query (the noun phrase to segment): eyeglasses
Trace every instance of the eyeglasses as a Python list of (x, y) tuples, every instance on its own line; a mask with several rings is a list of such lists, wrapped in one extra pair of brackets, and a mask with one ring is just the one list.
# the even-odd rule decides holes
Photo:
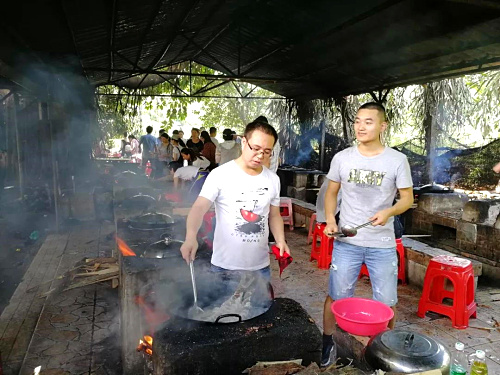
[(247, 139), (247, 144), (250, 150), (254, 152), (255, 154), (259, 154), (261, 153), (267, 156), (270, 156), (272, 153), (272, 149), (263, 149), (255, 147), (252, 147), (248, 141)]

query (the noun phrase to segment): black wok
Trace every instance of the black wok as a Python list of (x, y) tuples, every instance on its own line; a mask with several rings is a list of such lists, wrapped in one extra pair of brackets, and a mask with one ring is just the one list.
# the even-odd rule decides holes
[[(207, 313), (201, 316), (191, 316), (188, 312), (193, 305), (194, 300), (192, 287), (190, 279), (176, 280), (163, 280), (147, 287), (144, 299), (147, 304), (161, 310), (182, 320), (204, 324), (227, 324), (250, 320), (267, 312), (273, 303), (274, 297), (272, 285), (261, 277), (246, 290), (240, 290), (241, 283), (227, 280), (219, 273), (206, 271), (196, 275), (198, 298), (198, 305)], [(225, 303), (234, 301), (235, 294), (243, 292), (245, 304), (231, 303), (220, 311), (219, 307)], [(188, 270), (186, 265), (186, 275)]]
[(146, 214), (132, 218), (128, 222), (129, 228), (133, 229), (142, 230), (161, 230), (168, 229), (176, 225), (179, 222), (171, 216), (166, 214), (158, 213), (148, 213)]

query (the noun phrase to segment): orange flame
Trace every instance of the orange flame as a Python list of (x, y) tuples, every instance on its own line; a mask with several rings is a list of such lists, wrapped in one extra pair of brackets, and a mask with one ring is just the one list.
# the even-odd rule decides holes
[(117, 236), (116, 237), (116, 241), (119, 249), (123, 256), (136, 256), (136, 253), (121, 239)]
[(144, 338), (139, 340), (139, 344), (136, 350), (140, 352), (141, 351), (145, 353), (150, 356), (152, 356), (153, 352), (152, 348), (153, 342), (153, 337), (148, 335), (144, 335), (143, 337)]

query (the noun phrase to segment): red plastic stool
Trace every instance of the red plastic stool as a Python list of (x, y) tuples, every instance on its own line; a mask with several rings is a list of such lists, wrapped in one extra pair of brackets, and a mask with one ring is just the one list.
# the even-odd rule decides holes
[[(405, 250), (401, 238), (396, 238), (396, 249), (398, 257), (398, 281), (401, 281), (401, 285), (406, 285), (406, 279), (405, 254)], [(365, 276), (369, 277), (369, 272), (367, 268), (366, 264), (363, 263), (359, 274), (358, 279), (363, 278), (361, 277)]]
[[(315, 228), (313, 233), (311, 253), (310, 257), (310, 261), (317, 260), (318, 264), (318, 268), (323, 269), (328, 269), (330, 265), (334, 243), (334, 238), (326, 236), (324, 232), (326, 225), (325, 223), (316, 223)], [(320, 242), (319, 248), (317, 242), (319, 236)]]
[(290, 230), (294, 229), (293, 223), (293, 219), (292, 204), (291, 198), (284, 197), (280, 197), (280, 213), (282, 217), (284, 224), (290, 226)]
[(313, 235), (314, 228), (316, 223), (316, 213), (315, 213), (311, 215), (309, 223), (309, 229), (308, 233), (307, 244), (308, 244), (311, 242)]
[[(445, 255), (440, 255), (431, 259), (426, 271), (423, 290), (418, 309), (417, 315), (423, 319), (427, 311), (432, 311), (450, 317), (454, 328), (461, 329), (467, 328), (469, 323), (469, 317), (476, 317), (476, 311), (477, 307), (474, 301), (474, 274), (471, 261), (461, 258)], [(444, 286), (446, 279), (450, 280), (453, 285), (453, 291), (446, 290)], [(444, 298), (449, 298), (453, 299), (453, 306), (442, 304)]]

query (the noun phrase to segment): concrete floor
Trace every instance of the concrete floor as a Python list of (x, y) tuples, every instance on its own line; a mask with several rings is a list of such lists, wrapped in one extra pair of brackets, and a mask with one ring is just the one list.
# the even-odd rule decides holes
[[(465, 343), (467, 353), (473, 353), (478, 348), (486, 351), (489, 374), (500, 375), (500, 329), (484, 330), (471, 327), (493, 328), (494, 320), (500, 323), (500, 300), (495, 301), (500, 295), (500, 289), (479, 285), (475, 298), (478, 305), (477, 314), (477, 319), (470, 319), (470, 327), (464, 330), (459, 330), (452, 327), (450, 318), (435, 314), (430, 314), (421, 320), (416, 313), (422, 289), (409, 285), (403, 286), (399, 284), (396, 328), (402, 328), (424, 334), (438, 339), (449, 348), (453, 350), (456, 340)], [(319, 328), (322, 329), (322, 320), (323, 304), (328, 288), (328, 270), (321, 270), (316, 267), (316, 261), (309, 262), (311, 244), (307, 246), (307, 231), (303, 228), (299, 228), (291, 232), (287, 232), (286, 238), (295, 261), (287, 267), (279, 280), (279, 271), (276, 261), (271, 261), (273, 269), (273, 284), (276, 296), (292, 298), (300, 302), (307, 310), (316, 322)], [(355, 296), (368, 298), (372, 296), (371, 286), (368, 278), (364, 277), (357, 284)], [(368, 341), (367, 337), (353, 336), (365, 346)]]
[[(52, 295), (48, 298), (40, 298), (39, 294), (55, 286), (58, 281), (54, 279), (84, 257), (109, 256), (113, 247), (114, 224), (87, 222), (71, 228), (67, 233), (48, 236), (0, 319), (0, 349), (2, 353), (5, 375), (32, 374), (35, 367), (42, 365), (42, 374), (48, 375), (71, 374), (117, 374), (121, 373), (118, 298), (118, 291), (107, 282)], [(500, 322), (500, 301), (493, 301), (500, 291), (486, 286), (480, 286), (476, 295), (478, 306), (478, 319), (471, 320), (469, 329), (463, 330), (453, 329), (448, 318), (437, 316), (421, 319), (415, 314), (421, 291), (411, 286), (399, 286), (398, 320), (396, 325), (437, 338), (451, 349), (457, 340), (465, 342), (467, 352), (472, 353), (477, 347), (487, 351), (489, 374), (500, 375), (500, 332), (496, 330), (480, 330), (471, 326), (492, 328), (494, 319)], [(292, 298), (302, 303), (321, 329), (323, 302), (327, 291), (328, 270), (318, 270), (315, 262), (309, 262), (310, 247), (307, 243), (307, 233), (303, 228), (287, 233), (287, 238), (295, 261), (285, 270), (280, 280), (276, 262), (272, 257), (273, 281), (276, 296)], [(364, 277), (357, 285), (356, 296), (371, 297), (370, 281)], [(364, 344), (369, 339), (362, 337), (354, 337)]]

